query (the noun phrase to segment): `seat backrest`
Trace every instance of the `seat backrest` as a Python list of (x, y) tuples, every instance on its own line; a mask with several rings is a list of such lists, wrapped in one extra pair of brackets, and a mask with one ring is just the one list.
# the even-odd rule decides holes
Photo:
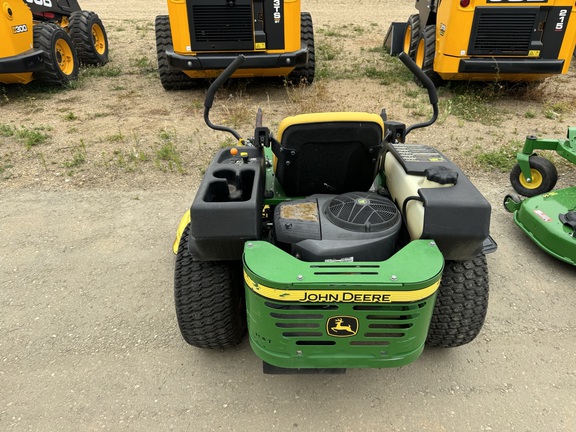
[(279, 145), (273, 145), (275, 157), (274, 165), (276, 177), (288, 196), (306, 196), (318, 193), (338, 194), (355, 191), (367, 191), (374, 181), (384, 148), (383, 142), (384, 124), (382, 118), (377, 114), (357, 112), (325, 113), (304, 114), (285, 118), (280, 124), (278, 134)]

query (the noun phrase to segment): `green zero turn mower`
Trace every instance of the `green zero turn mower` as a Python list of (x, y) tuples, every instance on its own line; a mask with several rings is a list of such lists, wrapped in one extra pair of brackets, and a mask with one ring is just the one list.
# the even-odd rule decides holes
[(539, 139), (534, 136), (527, 136), (523, 149), (517, 154), (517, 162), (510, 175), (511, 184), (515, 191), (528, 198), (522, 199), (517, 195), (506, 195), (504, 202), (505, 208), (514, 214), (514, 221), (538, 246), (551, 255), (569, 264), (576, 265), (576, 186), (554, 190), (558, 176), (555, 165), (547, 159), (535, 154), (534, 150), (553, 150), (572, 163), (576, 163), (576, 127), (568, 127), (567, 140)]
[(175, 243), (175, 299), (178, 324), (185, 342), (200, 348), (226, 348), (240, 343), (247, 328), (251, 347), (263, 361), (265, 373), (314, 372), (343, 372), (346, 368), (403, 366), (417, 359), (426, 345), (438, 347), (456, 347), (472, 341), (483, 327), (488, 304), (488, 271), (485, 253), (496, 249), (489, 235), (491, 206), (461, 170), (429, 145), (405, 144), (405, 137), (411, 130), (432, 125), (438, 116), (437, 95), (434, 85), (404, 53), (400, 60), (425, 83), (434, 112), (430, 120), (407, 127), (403, 123), (387, 120), (385, 110), (380, 114), (352, 112), (302, 114), (283, 119), (275, 136), (262, 123), (262, 112), (258, 110), (253, 138), (243, 139), (236, 130), (210, 123), (209, 114), (217, 88), (241, 66), (245, 57), (239, 56), (212, 84), (206, 95), (204, 118), (210, 128), (231, 133), (238, 141), (236, 146), (219, 151), (208, 168), (189, 211), (181, 219)]

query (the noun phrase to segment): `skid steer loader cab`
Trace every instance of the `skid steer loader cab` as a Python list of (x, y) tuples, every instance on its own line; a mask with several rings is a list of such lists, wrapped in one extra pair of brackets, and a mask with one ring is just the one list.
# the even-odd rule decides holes
[[(444, 80), (485, 80), (524, 81), (540, 80), (556, 74), (563, 74), (568, 71), (576, 41), (576, 8), (573, 0), (416, 0), (417, 13), (410, 16), (405, 26), (402, 50), (408, 53), (437, 85)], [(389, 31), (387, 37), (393, 33)]]
[(295, 81), (311, 83), (314, 77), (314, 45), (312, 21), (309, 13), (300, 11), (301, 0), (188, 0), (184, 1), (168, 0), (168, 16), (157, 16), (156, 21), (156, 38), (158, 54), (158, 65), (162, 84), (167, 89), (183, 88), (191, 85), (189, 78), (215, 78), (241, 52), (246, 58), (246, 63), (233, 77), (283, 76)]
[(53, 18), (57, 16), (69, 17), (72, 12), (82, 10), (76, 0), (24, 0), (25, 2), (36, 16), (45, 16), (48, 18)]

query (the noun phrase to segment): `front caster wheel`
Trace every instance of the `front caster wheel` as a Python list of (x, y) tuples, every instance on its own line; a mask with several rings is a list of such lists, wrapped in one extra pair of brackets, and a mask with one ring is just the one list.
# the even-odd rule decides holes
[(548, 192), (553, 189), (556, 184), (558, 177), (557, 171), (553, 163), (543, 157), (533, 156), (529, 159), (531, 175), (531, 180), (529, 183), (523, 175), (519, 163), (514, 166), (510, 174), (510, 182), (515, 191), (524, 196), (529, 197), (533, 197)]

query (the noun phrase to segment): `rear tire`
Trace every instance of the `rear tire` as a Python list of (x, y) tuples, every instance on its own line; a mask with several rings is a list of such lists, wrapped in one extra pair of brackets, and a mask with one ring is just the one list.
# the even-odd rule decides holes
[(296, 67), (289, 75), (287, 79), (289, 82), (296, 85), (301, 84), (312, 84), (315, 76), (315, 56), (314, 35), (312, 18), (310, 13), (306, 12), (301, 12), (301, 43), (307, 46), (309, 54), (308, 61), (304, 66)]
[(465, 261), (446, 261), (441, 283), (437, 297), (435, 307), (427, 337), (426, 345), (432, 347), (443, 347), (447, 348), (456, 347), (469, 343), (478, 335), (483, 326), (487, 312), (489, 292), (489, 285), (487, 264), (485, 256), (481, 254), (473, 260)]
[(529, 160), (532, 182), (528, 183), (521, 171), (520, 165), (516, 164), (513, 168), (510, 174), (510, 182), (515, 191), (524, 196), (529, 197), (533, 197), (551, 191), (557, 183), (558, 175), (554, 164), (545, 158), (537, 156), (531, 156)]
[(156, 16), (155, 23), (155, 30), (157, 54), (158, 68), (161, 83), (165, 90), (177, 90), (190, 89), (195, 87), (195, 81), (179, 70), (172, 69), (168, 62), (166, 51), (172, 48), (172, 38), (169, 17), (165, 15)]
[(246, 318), (242, 272), (242, 263), (238, 261), (194, 261), (188, 249), (188, 240), (190, 229), (189, 223), (181, 236), (176, 260), (174, 282), (175, 302), (177, 319), (180, 331), (185, 341), (191, 345), (201, 348), (226, 348), (234, 346), (240, 343), (246, 331)]
[(64, 29), (52, 23), (39, 23), (34, 26), (34, 47), (43, 51), (45, 69), (36, 73), (35, 78), (42, 83), (48, 85), (67, 85), (72, 81), (77, 79), (79, 71), (79, 63), (76, 50), (71, 38)]
[[(428, 25), (421, 31), (415, 55), (415, 62), (430, 79), (436, 87), (440, 86), (443, 82), (443, 81), (439, 74), (434, 71), (435, 46), (436, 42), (436, 25)], [(419, 86), (424, 86), (417, 77), (413, 77), (415, 81)]]
[(404, 37), (403, 51), (409, 55), (412, 60), (415, 60), (416, 56), (416, 52), (418, 44), (420, 37), (420, 19), (419, 14), (414, 14), (409, 17)]
[(80, 63), (86, 65), (96, 65), (101, 66), (106, 64), (109, 60), (108, 40), (106, 31), (102, 22), (96, 13), (88, 11), (76, 11), (71, 14), (69, 26), (69, 34), (76, 47)]

